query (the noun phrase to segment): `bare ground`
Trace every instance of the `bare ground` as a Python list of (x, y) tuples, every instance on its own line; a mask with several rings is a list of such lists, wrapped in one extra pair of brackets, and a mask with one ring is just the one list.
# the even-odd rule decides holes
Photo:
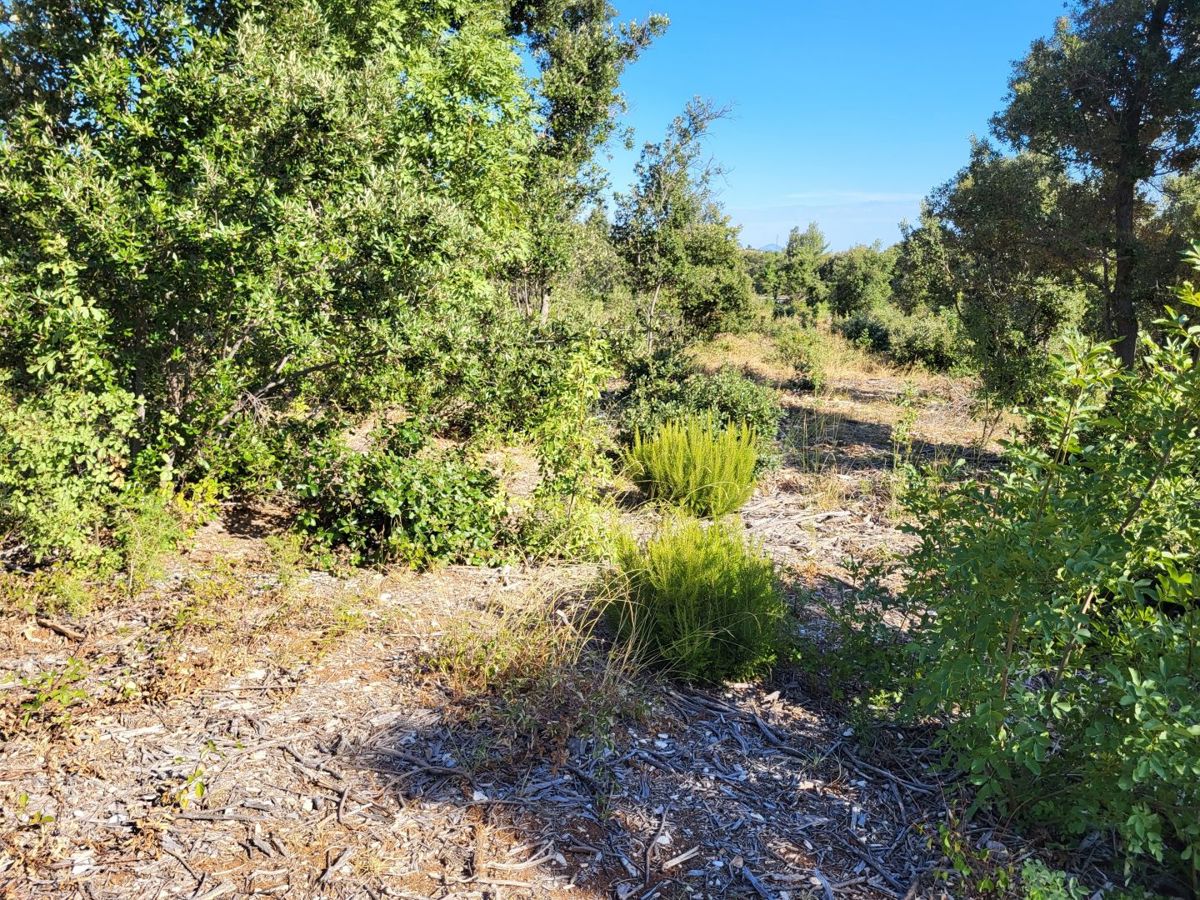
[[(70, 620), (8, 615), (0, 627), (0, 732), (0, 896), (11, 897), (467, 897), (935, 897), (944, 895), (939, 827), (948, 821), (946, 793), (924, 734), (880, 722), (865, 741), (834, 704), (813, 699), (809, 677), (783, 666), (773, 680), (704, 693), (639, 676), (637, 712), (616, 717), (608, 727), (563, 734), (543, 725), (509, 734), (495, 727), (495, 711), (520, 712), (521, 697), (493, 696), (482, 706), (429, 665), (429, 653), (452, 624), (483, 622), (496, 602), (547, 585), (584, 585), (595, 573), (586, 567), (495, 570), (454, 567), (424, 575), (361, 572), (340, 580), (298, 569), (251, 528), (215, 522), (152, 589)], [(776, 558), (798, 604), (808, 589), (835, 596), (847, 589), (845, 560), (900, 554), (907, 542), (890, 517), (888, 488), (905, 379), (893, 373), (840, 377), (821, 398), (789, 395), (784, 464), (743, 511), (747, 528)], [(966, 453), (978, 429), (968, 420), (962, 386), (939, 380), (920, 385), (912, 453), (933, 456)], [(1021, 847), (999, 832), (978, 827), (967, 839), (999, 861), (1018, 859)], [(591, 691), (587, 681), (563, 683), (563, 703), (587, 708)]]

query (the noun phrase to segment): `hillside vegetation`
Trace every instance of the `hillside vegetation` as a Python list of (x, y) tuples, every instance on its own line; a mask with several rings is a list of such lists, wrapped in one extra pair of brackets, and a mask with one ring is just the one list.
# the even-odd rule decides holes
[(1182, 897), (1200, 892), (1200, 243), (1200, 12), (1189, 1), (1082, 0), (1014, 67), (1009, 97), (962, 170), (931, 194), (900, 242), (831, 252), (818, 224), (793, 229), (783, 249), (750, 251), (720, 201), (706, 140), (726, 110), (697, 97), (641, 153), (630, 185), (612, 187), (600, 162), (620, 131), (622, 75), (669, 27), (664, 15), (621, 23), (607, 0), (150, 2), (49, 4), (0, 0), (0, 708), (0, 892), (6, 896), (678, 897)]

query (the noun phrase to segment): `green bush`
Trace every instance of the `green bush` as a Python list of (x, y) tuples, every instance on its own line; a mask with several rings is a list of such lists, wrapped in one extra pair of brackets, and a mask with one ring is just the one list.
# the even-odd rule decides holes
[(889, 358), (899, 366), (908, 367), (920, 365), (932, 372), (947, 372), (961, 366), (965, 357), (963, 340), (954, 310), (944, 309), (936, 314), (924, 307), (919, 307), (912, 314), (903, 314), (897, 310), (889, 325)]
[[(286, 0), (213, 14), (206, 4), (131, 4), (98, 16), (73, 6), (48, 30), (36, 15), (14, 14), (2, 34), (6, 58), (38, 61), (8, 69), (0, 87), (0, 369), (4, 382), (0, 530), (39, 559), (85, 554), (97, 533), (112, 527), (113, 485), (137, 471), (152, 490), (161, 473), (177, 483), (206, 474), (205, 463), (239, 462), (227, 445), (251, 434), (245, 423), (268, 423), (297, 406), (332, 417), (392, 404), (423, 411), (470, 404), (496, 363), (484, 340), (511, 305), (497, 281), (511, 260), (527, 249), (528, 223), (519, 209), (536, 130), (507, 8), (443, 4), (345, 9), (313, 0)], [(253, 463), (264, 448), (247, 446)]]
[(766, 451), (774, 442), (782, 415), (782, 408), (776, 391), (761, 385), (730, 367), (726, 367), (713, 374), (697, 373), (684, 382), (680, 396), (682, 406), (690, 412), (711, 414), (718, 425), (744, 423), (759, 436), (761, 450)]
[(891, 349), (891, 332), (889, 326), (876, 315), (870, 312), (859, 312), (837, 324), (836, 328), (845, 338), (856, 346), (876, 353), (885, 354)]
[(636, 433), (651, 434), (665, 422), (695, 414), (709, 414), (719, 426), (743, 422), (758, 435), (759, 468), (775, 460), (774, 444), (783, 412), (777, 392), (728, 367), (711, 374), (696, 371), (679, 347), (634, 362), (629, 368), (627, 388), (617, 397), (621, 438), (624, 443), (631, 444)]
[(704, 525), (692, 519), (668, 526), (643, 546), (625, 534), (616, 551), (619, 590), (606, 609), (620, 637), (629, 642), (641, 659), (660, 665), (685, 680), (714, 682), (756, 674), (776, 658), (784, 607), (777, 588), (772, 561), (756, 546), (746, 542), (740, 522), (733, 520)]
[(412, 422), (384, 427), (377, 432), (368, 453), (354, 453), (333, 440), (320, 445), (307, 457), (298, 493), (302, 508), (298, 521), (301, 528), (326, 546), (346, 548), (353, 563), (398, 561), (420, 569), (439, 562), (487, 563), (494, 557), (502, 506), (497, 478), (470, 463), (460, 452), (431, 452), (424, 431)]
[(994, 804), (1077, 834), (1100, 828), (1117, 832), (1130, 853), (1171, 861), (1200, 876), (1200, 685), (1200, 435), (1200, 296), (1189, 285), (1179, 293), (1187, 314), (1159, 324), (1158, 344), (1147, 339), (1136, 370), (1123, 370), (1106, 347), (1073, 342), (1055, 361), (1054, 387), (1047, 398), (1026, 412), (1034, 438), (1011, 446), (1003, 472), (949, 490), (933, 485), (915, 495), (912, 507), (921, 544), (910, 559), (908, 602), (928, 613), (914, 637), (921, 673), (915, 685), (918, 710), (944, 715), (950, 756), (975, 782), (979, 804)]
[(124, 473), (136, 420), (134, 398), (121, 391), (53, 390), (18, 401), (6, 395), (0, 386), (0, 550), (15, 550), (39, 563), (57, 559), (96, 563), (103, 554), (103, 529), (119, 503), (125, 482)]
[(965, 357), (965, 344), (954, 310), (945, 309), (935, 313), (924, 307), (918, 307), (909, 314), (889, 305), (882, 305), (867, 311), (862, 311), (839, 323), (837, 327), (841, 334), (857, 346), (885, 356), (897, 365), (905, 367), (920, 365), (933, 372), (949, 371), (961, 365)]
[(652, 498), (664, 500), (700, 516), (719, 516), (734, 511), (748, 500), (755, 487), (756, 450), (757, 438), (747, 425), (716, 425), (711, 415), (693, 415), (682, 420), (665, 423), (649, 440), (637, 433), (626, 458), (629, 475), (636, 484)]
[(795, 387), (806, 390), (819, 391), (826, 385), (827, 379), (821, 335), (815, 329), (788, 324), (780, 327), (775, 337), (779, 357), (784, 364), (792, 367), (796, 371)]
[(536, 497), (531, 507), (524, 511), (517, 525), (515, 540), (522, 552), (535, 559), (556, 558), (577, 561), (599, 561), (611, 553), (615, 534), (619, 531), (620, 513), (612, 500), (599, 501), (584, 497), (565, 497), (544, 495)]

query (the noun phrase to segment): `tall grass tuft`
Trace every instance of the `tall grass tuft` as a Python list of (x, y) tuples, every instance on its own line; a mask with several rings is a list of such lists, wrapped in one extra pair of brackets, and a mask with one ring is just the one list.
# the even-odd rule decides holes
[(773, 565), (758, 546), (745, 540), (738, 520), (726, 520), (707, 525), (687, 518), (667, 526), (643, 546), (626, 534), (616, 547), (617, 590), (606, 611), (618, 634), (641, 660), (659, 665), (683, 680), (712, 682), (748, 676), (773, 662), (778, 647), (784, 608), (778, 591)]
[(748, 500), (754, 488), (754, 474), (757, 461), (757, 438), (753, 430), (743, 424), (718, 427), (710, 415), (698, 415), (666, 423), (648, 440), (638, 432), (627, 455), (627, 465), (631, 479), (651, 497), (664, 500), (699, 516), (716, 517), (736, 510)]

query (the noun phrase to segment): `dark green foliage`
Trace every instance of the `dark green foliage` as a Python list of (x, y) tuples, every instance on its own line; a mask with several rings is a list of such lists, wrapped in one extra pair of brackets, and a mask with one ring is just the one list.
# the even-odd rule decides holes
[(644, 22), (617, 23), (615, 8), (606, 0), (517, 0), (511, 4), (510, 30), (523, 38), (540, 75), (532, 84), (541, 119), (539, 138), (533, 149), (520, 204), (529, 233), (529, 252), (520, 255), (509, 267), (511, 296), (525, 315), (538, 314), (544, 322), (550, 315), (552, 297), (575, 264), (576, 242), (586, 236), (578, 223), (587, 204), (596, 203), (605, 183), (604, 173), (592, 163), (595, 150), (609, 139), (615, 125), (615, 114), (624, 104), (619, 88), (622, 71), (668, 26), (665, 17), (652, 15)]
[(711, 414), (719, 427), (743, 422), (759, 436), (760, 462), (768, 461), (774, 453), (774, 443), (783, 411), (776, 391), (758, 384), (735, 370), (727, 368), (711, 374), (696, 371), (680, 351), (667, 349), (635, 361), (630, 367), (628, 387), (617, 398), (622, 440), (631, 443), (636, 431), (650, 435), (668, 420), (683, 418), (690, 414)]
[(662, 423), (685, 413), (681, 400), (684, 383), (697, 373), (680, 345), (664, 344), (653, 352), (635, 355), (627, 364), (625, 387), (615, 396), (616, 414), (623, 443), (631, 443), (635, 432), (651, 433)]
[(642, 547), (627, 534), (618, 545), (616, 593), (606, 609), (621, 638), (629, 643), (642, 659), (660, 665), (672, 674), (689, 681), (716, 682), (753, 675), (774, 661), (780, 642), (784, 607), (778, 591), (772, 561), (757, 547), (746, 543), (740, 521), (719, 522), (706, 526), (692, 519), (668, 526)]
[(1200, 297), (1189, 286), (1180, 293), (1186, 314), (1162, 324), (1163, 344), (1146, 346), (1136, 371), (1124, 370), (1106, 347), (1073, 342), (1055, 365), (1049, 396), (1027, 411), (1032, 438), (1011, 445), (1001, 473), (947, 490), (935, 484), (913, 496), (920, 545), (910, 560), (908, 601), (928, 614), (915, 634), (920, 671), (914, 685), (920, 710), (944, 714), (950, 755), (978, 787), (977, 804), (992, 804), (1077, 834), (1099, 828), (1116, 830), (1132, 854), (1146, 854), (1200, 875), (1200, 678), (1200, 370)]
[(964, 357), (964, 341), (957, 319), (952, 310), (942, 310), (936, 313), (924, 307), (919, 307), (909, 315), (894, 315), (889, 328), (889, 358), (898, 365), (906, 367), (920, 365), (932, 372), (948, 372), (962, 366)]
[[(1012, 148), (1041, 160), (1065, 187), (1053, 205), (1044, 205), (1023, 223), (1021, 203), (1016, 203), (1018, 226), (1008, 235), (1027, 245), (1038, 273), (1064, 283), (1085, 282), (1104, 309), (1097, 333), (1115, 341), (1124, 365), (1133, 363), (1140, 318), (1153, 319), (1166, 297), (1162, 286), (1172, 284), (1187, 234), (1164, 242), (1155, 222), (1157, 182), (1165, 175), (1191, 173), (1200, 161), (1200, 7), (1192, 0), (1079, 0), (1057, 24), (1052, 38), (1035, 40), (1026, 56), (1015, 64), (1006, 107), (993, 120), (993, 131)], [(1168, 249), (1166, 258), (1155, 258), (1157, 249)]]
[(782, 409), (777, 392), (756, 382), (728, 366), (712, 374), (700, 373), (692, 375), (684, 382), (680, 397), (681, 406), (689, 411), (712, 414), (716, 423), (721, 426), (738, 423), (745, 424), (760, 437), (760, 446), (768, 446), (774, 441), (782, 414)]
[(783, 256), (780, 275), (781, 289), (788, 297), (793, 310), (804, 308), (812, 310), (824, 301), (830, 290), (820, 274), (820, 267), (829, 248), (817, 223), (813, 222), (802, 232), (798, 227), (791, 230)]
[(502, 508), (497, 478), (469, 462), (460, 451), (433, 452), (423, 429), (413, 422), (379, 428), (368, 451), (355, 453), (336, 441), (325, 442), (312, 449), (300, 463), (301, 480), (297, 491), (301, 505), (298, 525), (327, 547), (347, 549), (353, 563), (401, 562), (420, 569), (439, 562), (484, 562), (493, 559)]
[(756, 434), (744, 424), (715, 425), (712, 413), (666, 422), (652, 435), (635, 434), (634, 443), (625, 457), (630, 478), (650, 497), (665, 501), (702, 517), (721, 516), (737, 510), (750, 498), (755, 486), (754, 474), (757, 466)]
[[(10, 497), (41, 495), (49, 519), (68, 521), (76, 498), (87, 508), (75, 533), (59, 535), (22, 513), (17, 538), (38, 554), (77, 554), (82, 538), (112, 510), (110, 482), (136, 473), (151, 483), (197, 478), (218, 457), (230, 457), (230, 443), (279, 416), (335, 416), (389, 403), (423, 411), (451, 405), (482, 381), (480, 360), (466, 360), (506, 302), (492, 280), (524, 241), (517, 204), (533, 135), (528, 90), (500, 8), (451, 4), (362, 7), (350, 14), (312, 0), (281, 0), (215, 16), (215, 8), (134, 4), (110, 16), (98, 7), (64, 10), (51, 31), (39, 31), (37, 14), (4, 33), (5, 49), (20, 57), (51, 41), (53, 75), (6, 67), (0, 192), (0, 369), (6, 373), (3, 404), (20, 421), (62, 419), (58, 433), (34, 439), (7, 424), (0, 443), (15, 442), (48, 473), (65, 427), (93, 446), (98, 464), (55, 475), (65, 486), (48, 493), (30, 464), (0, 475)], [(27, 102), (50, 91), (69, 103), (69, 110)], [(88, 26), (71, 32), (76, 13)]]
[(985, 395), (1004, 404), (1026, 403), (1036, 399), (1051, 342), (1068, 327), (1084, 324), (1089, 294), (1076, 277), (1047, 274), (1054, 270), (1045, 256), (1054, 243), (1051, 236), (1065, 227), (1061, 207), (1078, 201), (1077, 189), (1044, 158), (1029, 154), (1006, 157), (984, 143), (973, 145), (971, 162), (950, 182), (935, 193), (918, 229), (907, 229), (900, 248), (895, 283), (898, 304), (908, 311), (924, 305), (934, 309), (953, 309), (960, 320), (969, 354), (980, 373)]
[(646, 144), (635, 170), (635, 183), (627, 194), (618, 195), (613, 233), (614, 243), (625, 262), (637, 306), (637, 315), (651, 347), (662, 329), (676, 321), (693, 337), (735, 326), (749, 315), (752, 303), (752, 288), (735, 228), (712, 192), (711, 181), (720, 171), (703, 159), (703, 140), (712, 124), (725, 112), (698, 98), (688, 103), (683, 114), (673, 121), (663, 142)]
[(887, 324), (874, 314), (862, 311), (836, 324), (837, 330), (848, 340), (857, 346), (880, 354), (887, 353), (891, 347), (891, 333)]
[(705, 220), (690, 227), (684, 239), (687, 264), (681, 272), (676, 301), (683, 325), (693, 335), (708, 336), (720, 331), (736, 330), (747, 322), (752, 312), (753, 298), (751, 282), (746, 272), (736, 227), (731, 226), (727, 218), (710, 211)]
[(964, 341), (956, 316), (952, 310), (944, 309), (936, 313), (923, 306), (917, 306), (907, 314), (890, 305), (884, 305), (869, 311), (864, 311), (836, 324), (837, 330), (850, 341), (860, 347), (886, 356), (897, 365), (905, 367), (920, 365), (932, 372), (947, 372), (961, 365), (964, 357)]
[(895, 255), (893, 250), (884, 250), (877, 244), (873, 246), (857, 246), (846, 251), (829, 256), (822, 265), (821, 273), (824, 281), (828, 286), (828, 305), (834, 316), (848, 317), (887, 301), (891, 294), (891, 281)]

